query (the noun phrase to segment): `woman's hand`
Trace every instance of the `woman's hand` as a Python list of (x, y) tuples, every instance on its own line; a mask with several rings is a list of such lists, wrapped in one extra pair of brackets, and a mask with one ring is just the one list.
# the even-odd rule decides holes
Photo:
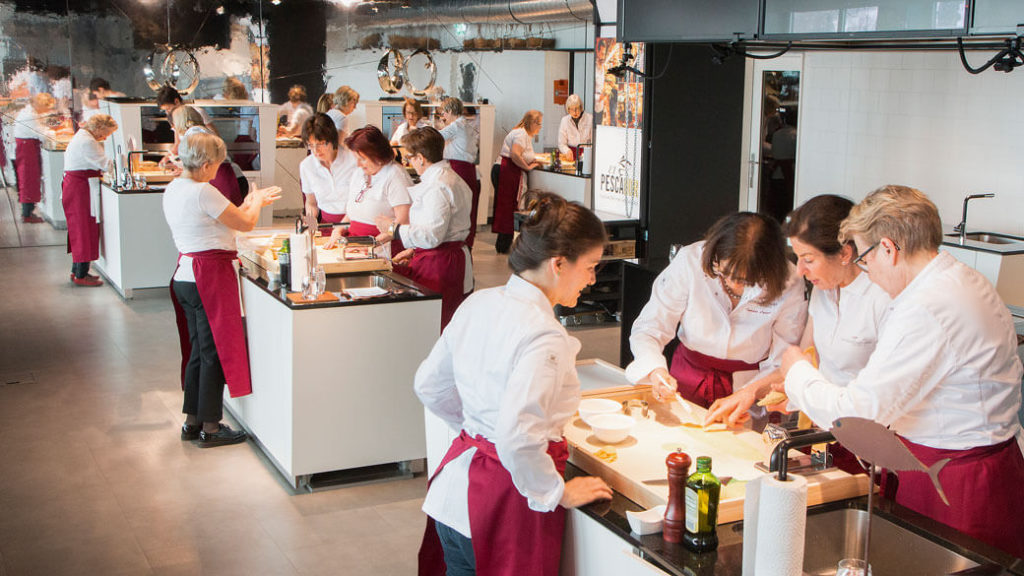
[(672, 399), (678, 391), (677, 382), (667, 369), (663, 368), (657, 368), (648, 374), (647, 379), (652, 386), (652, 397), (659, 402)]
[(345, 235), (346, 227), (334, 226), (332, 230), (329, 240), (324, 244), (324, 249), (330, 250), (334, 248), (341, 237)]
[(271, 186), (266, 188), (253, 190), (249, 195), (247, 195), (246, 200), (252, 198), (252, 202), (256, 203), (261, 208), (272, 204), (276, 201), (281, 198), (282, 191), (279, 186)]
[(780, 370), (783, 380), (793, 366), (797, 363), (805, 360), (814, 365), (814, 359), (804, 354), (798, 346), (791, 346), (783, 353)]
[(559, 504), (566, 509), (575, 508), (599, 500), (608, 500), (612, 498), (612, 490), (601, 478), (588, 476), (573, 478), (565, 483), (563, 494)]
[(748, 386), (726, 397), (715, 400), (708, 409), (703, 423), (704, 427), (715, 422), (723, 422), (730, 427), (736, 427), (749, 419), (749, 410), (757, 400), (757, 396), (753, 386)]
[(379, 231), (383, 233), (389, 230), (394, 224), (396, 221), (385, 214), (381, 214), (376, 216), (374, 220), (375, 224)]
[(414, 253), (414, 248), (407, 248), (393, 257), (392, 262), (396, 264), (404, 264), (411, 259)]

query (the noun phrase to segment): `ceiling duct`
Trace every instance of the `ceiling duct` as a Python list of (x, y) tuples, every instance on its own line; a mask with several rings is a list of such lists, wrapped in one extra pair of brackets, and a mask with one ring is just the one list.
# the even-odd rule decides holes
[(591, 0), (425, 0), (418, 2), (398, 3), (384, 1), (362, 4), (352, 13), (351, 22), (356, 24), (396, 26), (463, 23), (472, 24), (534, 24), (568, 22), (592, 22), (594, 8)]

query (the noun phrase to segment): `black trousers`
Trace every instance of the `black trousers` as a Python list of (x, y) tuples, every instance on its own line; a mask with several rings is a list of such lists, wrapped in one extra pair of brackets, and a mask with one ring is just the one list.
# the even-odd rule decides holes
[(32, 216), (36, 205), (36, 203), (21, 203), (22, 211), (22, 218), (26, 218)]
[(191, 347), (191, 354), (186, 365), (185, 372), (183, 413), (189, 415), (196, 415), (201, 422), (219, 422), (223, 415), (223, 394), (225, 379), (208, 319), (195, 283), (174, 281), (173, 288), (186, 317)]
[(73, 275), (77, 278), (81, 279), (86, 277), (90, 269), (90, 262), (73, 262), (71, 270)]

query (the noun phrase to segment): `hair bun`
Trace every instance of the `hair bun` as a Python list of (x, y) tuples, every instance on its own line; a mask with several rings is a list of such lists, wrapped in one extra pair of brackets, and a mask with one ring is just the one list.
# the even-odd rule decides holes
[[(549, 192), (528, 192), (528, 198), (526, 202), (526, 208), (528, 215), (524, 222), (525, 226), (535, 226), (547, 220), (547, 214), (552, 210), (557, 210), (561, 213), (567, 204), (566, 200), (560, 196)], [(555, 218), (556, 221), (561, 218)]]

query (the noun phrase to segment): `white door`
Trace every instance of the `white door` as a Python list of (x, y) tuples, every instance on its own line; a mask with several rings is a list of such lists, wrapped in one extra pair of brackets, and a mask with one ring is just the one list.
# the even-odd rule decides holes
[(749, 134), (747, 197), (746, 210), (771, 214), (781, 221), (793, 207), (796, 185), (796, 145), (799, 122), (800, 81), (802, 74), (803, 54), (794, 54), (766, 60), (754, 60), (750, 102), (751, 108)]

